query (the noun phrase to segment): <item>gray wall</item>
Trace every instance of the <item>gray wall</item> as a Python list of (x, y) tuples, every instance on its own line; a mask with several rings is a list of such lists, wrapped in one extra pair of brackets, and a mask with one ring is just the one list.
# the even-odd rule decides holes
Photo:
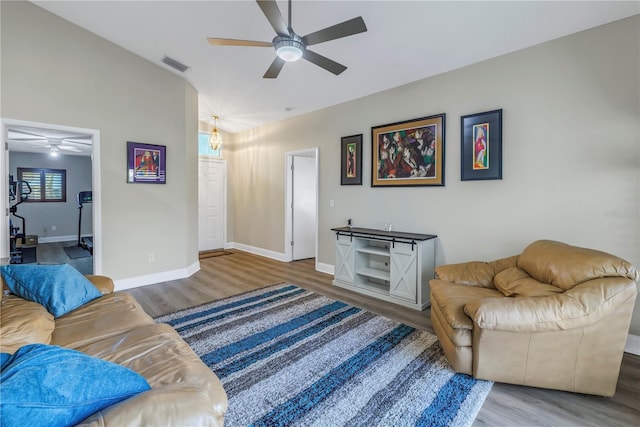
[[(87, 191), (92, 189), (92, 166), (91, 157), (63, 155), (54, 157), (44, 154), (17, 152), (11, 152), (9, 156), (9, 171), (17, 180), (17, 167), (61, 169), (66, 170), (66, 202), (23, 203), (18, 206), (18, 215), (25, 217), (27, 235), (37, 235), (41, 238), (51, 238), (60, 242), (59, 236), (77, 238), (78, 212), (77, 195), (79, 191)], [(82, 235), (92, 234), (92, 204), (86, 204), (82, 213)], [(56, 226), (56, 230), (52, 230), (52, 226)]]
[[(527, 244), (538, 239), (551, 239), (611, 252), (640, 266), (640, 39), (640, 20), (637, 16), (333, 107), (235, 135), (229, 181), (233, 183), (234, 239), (237, 243), (284, 253), (285, 189), (284, 152), (319, 146), (320, 157), (319, 232), (318, 262), (333, 265), (335, 237), (330, 230), (352, 218), (355, 225), (378, 228), (391, 221), (396, 230), (438, 234), (437, 264), (494, 259), (520, 253)], [(445, 187), (371, 188), (371, 127), (446, 112)], [(460, 181), (460, 116), (499, 108), (503, 108), (503, 181)], [(364, 133), (363, 186), (340, 186), (340, 136)], [(636, 304), (632, 333), (640, 335), (640, 304)], [(335, 200), (335, 208), (329, 208), (330, 200)]]
[[(184, 79), (58, 17), (28, 2), (2, 2), (1, 7), (1, 113), (4, 118), (100, 130), (103, 271), (117, 280), (184, 269), (197, 264), (197, 93)], [(126, 144), (128, 140), (167, 146), (167, 185), (126, 184)], [(148, 254), (155, 254), (155, 263), (148, 263)]]

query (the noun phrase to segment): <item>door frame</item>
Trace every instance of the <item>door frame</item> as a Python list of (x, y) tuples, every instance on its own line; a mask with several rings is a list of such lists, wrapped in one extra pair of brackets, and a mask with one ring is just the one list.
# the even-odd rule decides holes
[[(8, 128), (14, 126), (35, 127), (77, 133), (92, 134), (92, 193), (93, 245), (93, 274), (99, 275), (103, 273), (102, 250), (101, 185), (100, 134), (99, 130), (28, 121), (4, 118), (0, 118), (0, 133), (3, 142), (7, 145), (8, 133)], [(0, 221), (0, 258), (9, 258), (9, 217), (8, 182), (9, 160), (8, 149), (0, 149), (0, 182), (4, 183), (0, 185), (0, 213), (4, 211), (4, 220)]]
[(315, 159), (316, 179), (316, 186), (315, 190), (316, 196), (316, 201), (315, 224), (314, 230), (315, 234), (315, 251), (314, 255), (317, 265), (318, 243), (318, 226), (319, 204), (319, 150), (317, 146), (316, 148), (285, 152), (285, 227), (284, 240), (285, 244), (284, 261), (289, 262), (293, 261), (293, 253), (291, 243), (293, 236), (293, 217), (292, 213), (293, 205), (293, 173), (292, 168), (293, 162), (293, 158), (297, 156), (313, 157)]
[[(223, 183), (223, 205), (224, 203), (223, 212), (223, 249), (228, 249), (227, 234), (227, 206), (228, 208), (227, 199), (227, 163), (226, 159), (219, 158), (210, 156), (203, 156), (198, 156), (198, 169), (200, 164), (200, 162), (204, 160), (210, 163), (219, 163), (222, 165)], [(200, 233), (200, 219), (198, 215), (198, 233)], [(200, 201), (198, 196), (198, 210), (200, 206)], [(200, 181), (199, 177), (200, 171), (198, 170), (198, 181)], [(198, 249), (201, 243), (198, 240)], [(197, 183), (200, 185), (200, 182)]]

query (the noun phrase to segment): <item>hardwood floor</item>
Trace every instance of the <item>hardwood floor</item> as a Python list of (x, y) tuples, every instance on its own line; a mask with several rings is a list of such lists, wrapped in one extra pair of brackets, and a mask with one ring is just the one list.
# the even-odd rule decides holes
[[(358, 294), (332, 285), (333, 276), (315, 271), (315, 259), (284, 263), (236, 250), (231, 255), (200, 259), (201, 271), (188, 278), (129, 290), (149, 314), (154, 317), (214, 300), (278, 283), (287, 282), (368, 310), (412, 326), (433, 332), (428, 309), (421, 312)], [(616, 395), (610, 398), (577, 394), (558, 391), (495, 383), (473, 426), (640, 426), (640, 356), (624, 354)]]

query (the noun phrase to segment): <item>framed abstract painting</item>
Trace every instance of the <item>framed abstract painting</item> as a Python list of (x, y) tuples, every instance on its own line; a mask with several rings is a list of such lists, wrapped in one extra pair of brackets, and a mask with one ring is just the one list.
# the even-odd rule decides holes
[(431, 116), (384, 125), (372, 127), (372, 187), (423, 186), (444, 186), (445, 113)]

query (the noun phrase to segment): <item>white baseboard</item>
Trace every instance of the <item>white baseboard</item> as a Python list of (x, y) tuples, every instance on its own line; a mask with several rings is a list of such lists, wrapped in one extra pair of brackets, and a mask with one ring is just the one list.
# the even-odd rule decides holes
[(640, 355), (640, 336), (633, 335), (629, 334), (627, 340), (624, 351), (635, 355)]
[(333, 265), (322, 263), (316, 261), (316, 263), (315, 267), (317, 271), (328, 274), (333, 275), (335, 270)]
[(228, 242), (225, 248), (233, 249), (237, 249), (254, 254), (277, 260), (283, 262), (287, 262), (290, 261), (286, 259), (285, 254), (265, 249), (243, 244), (239, 243), (232, 242)]
[(181, 279), (189, 277), (200, 270), (200, 264), (198, 260), (194, 263), (186, 268), (168, 271), (130, 278), (118, 280), (114, 280), (114, 290), (118, 291), (140, 287), (159, 283), (168, 281)]
[[(237, 249), (254, 254), (277, 260), (283, 262), (287, 262), (291, 261), (287, 259), (285, 254), (256, 247), (233, 242), (230, 242), (225, 245), (225, 249)], [(321, 263), (316, 261), (315, 268), (317, 271), (333, 275), (334, 273), (334, 266), (329, 264)]]
[[(65, 242), (72, 241), (76, 242), (77, 240), (77, 235), (68, 235), (64, 236), (60, 236), (38, 237), (38, 243), (44, 243)], [(80, 236), (83, 237), (92, 237), (92, 234), (84, 234)]]

